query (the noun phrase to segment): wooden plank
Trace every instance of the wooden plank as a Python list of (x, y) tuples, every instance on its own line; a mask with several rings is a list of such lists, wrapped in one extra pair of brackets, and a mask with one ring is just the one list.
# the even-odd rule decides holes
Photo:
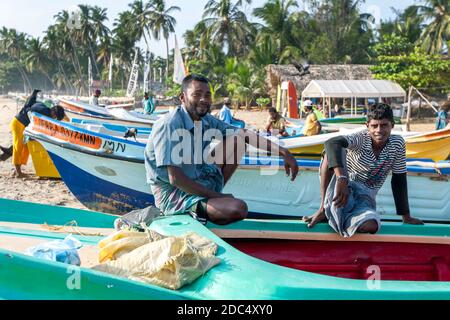
[(354, 242), (382, 242), (403, 243), (438, 244), (446, 244), (450, 245), (450, 237), (411, 236), (397, 235), (376, 235), (358, 234), (351, 238), (345, 238), (335, 233), (293, 232), (271, 231), (239, 230), (233, 230), (211, 229), (212, 232), (224, 239), (262, 239), (285, 240), (312, 241)]

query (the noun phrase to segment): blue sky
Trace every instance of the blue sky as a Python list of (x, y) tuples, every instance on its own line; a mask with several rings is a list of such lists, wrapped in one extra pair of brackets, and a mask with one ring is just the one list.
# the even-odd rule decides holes
[[(127, 9), (132, 0), (22, 0), (2, 0), (0, 14), (0, 27), (5, 26), (9, 28), (13, 28), (37, 37), (42, 37), (43, 33), (54, 20), (53, 16), (62, 10), (67, 9), (74, 5), (81, 4), (97, 5), (101, 7), (108, 8), (108, 15), (110, 20), (107, 26), (112, 27), (112, 23), (119, 13)], [(166, 0), (167, 5), (172, 5), (179, 6), (182, 11), (174, 14), (177, 21), (176, 33), (180, 43), (183, 43), (182, 36), (185, 31), (192, 28), (201, 18), (204, 6), (208, 0)], [(394, 2), (391, 0), (366, 0), (366, 3), (362, 5), (363, 10), (372, 13), (376, 18), (387, 19), (393, 17), (391, 7), (398, 9), (403, 9), (410, 5), (414, 4), (416, 0), (397, 0)], [(165, 43), (152, 41), (152, 51), (159, 55), (166, 56)], [(251, 13), (252, 8), (260, 6), (267, 0), (253, 0), (253, 4), (247, 7), (247, 13)], [(170, 47), (174, 46), (173, 37), (170, 41)], [(298, 0), (301, 9), (303, 2)]]

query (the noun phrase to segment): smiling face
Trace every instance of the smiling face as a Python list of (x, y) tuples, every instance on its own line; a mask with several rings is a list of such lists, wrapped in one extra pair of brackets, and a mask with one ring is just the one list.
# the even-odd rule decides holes
[(394, 125), (389, 119), (373, 120), (372, 118), (367, 124), (369, 134), (375, 146), (377, 146), (381, 147), (385, 145), (391, 135)]
[(211, 109), (212, 100), (210, 88), (208, 84), (203, 82), (193, 80), (190, 84), (186, 90), (182, 93), (180, 97), (183, 104), (194, 121), (198, 121), (209, 113)]

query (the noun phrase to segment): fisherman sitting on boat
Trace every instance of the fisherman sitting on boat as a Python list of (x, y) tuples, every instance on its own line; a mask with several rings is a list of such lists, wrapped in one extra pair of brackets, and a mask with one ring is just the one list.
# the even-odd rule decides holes
[(322, 127), (316, 115), (313, 110), (313, 106), (311, 105), (304, 105), (304, 110), (307, 115), (304, 126), (303, 131), (303, 135), (306, 136), (312, 136), (317, 135), (321, 133)]
[(380, 215), (376, 210), (376, 197), (377, 193), (384, 183), (388, 175), (392, 172), (392, 190), (398, 215), (403, 216), (403, 222), (409, 224), (422, 224), (422, 221), (411, 217), (408, 199), (406, 157), (405, 140), (399, 135), (390, 135), (395, 123), (391, 107), (385, 104), (378, 104), (369, 108), (367, 118), (367, 130), (343, 137), (339, 137), (331, 139), (325, 143), (325, 153), (320, 170), (322, 203), (318, 212), (312, 216), (303, 218), (310, 228), (327, 218), (333, 229), (344, 237), (350, 237), (357, 233), (376, 233), (380, 228)]
[(61, 120), (65, 117), (64, 109), (60, 106), (54, 106), (50, 108), (45, 103), (36, 103), (38, 90), (34, 90), (33, 94), (29, 98), (24, 106), (15, 118), (11, 121), (10, 125), (13, 141), (13, 153), (12, 157), (15, 170), (13, 176), (20, 178), (25, 177), (21, 170), (21, 166), (27, 164), (29, 156), (29, 152), (26, 144), (24, 144), (24, 129), (31, 123), (27, 112), (35, 112), (45, 116)]
[(144, 99), (143, 97), (142, 103), (144, 110), (144, 114), (150, 115), (154, 113), (155, 109), (155, 105), (153, 100), (153, 96), (149, 96), (149, 93), (145, 92), (144, 95)]
[[(183, 79), (181, 96), (182, 105), (155, 123), (145, 151), (145, 163), (147, 174), (147, 180), (151, 187), (155, 200), (156, 205), (165, 215), (184, 214), (189, 214), (202, 223), (210, 221), (216, 224), (225, 225), (247, 218), (248, 210), (246, 203), (230, 194), (223, 194), (222, 190), (237, 168), (245, 151), (246, 142), (265, 151), (274, 153), (279, 152), (284, 159), (287, 174), (294, 181), (298, 173), (298, 165), (291, 153), (251, 131), (234, 127), (223, 122), (209, 114), (212, 102), (209, 81), (201, 76), (192, 74)], [(213, 137), (217, 140), (224, 140), (211, 151), (210, 146)]]
[(95, 106), (99, 106), (99, 99), (101, 95), (101, 90), (98, 89), (96, 90), (95, 91), (91, 97), (89, 101), (89, 104)]
[(273, 136), (286, 137), (290, 136), (289, 135), (286, 130), (286, 123), (285, 118), (283, 118), (275, 108), (269, 108), (269, 116), (267, 120), (266, 126), (265, 130)]

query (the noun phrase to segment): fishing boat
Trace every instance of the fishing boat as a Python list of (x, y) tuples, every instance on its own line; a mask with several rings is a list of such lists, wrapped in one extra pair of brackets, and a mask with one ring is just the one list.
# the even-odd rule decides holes
[[(34, 113), (32, 117), (32, 125), (26, 128), (25, 135), (42, 144), (49, 154), (63, 180), (76, 198), (88, 208), (97, 211), (118, 214), (124, 214), (138, 208), (144, 208), (155, 203), (150, 188), (146, 183), (146, 174), (144, 164), (144, 152), (145, 144), (129, 139), (114, 137), (90, 131)], [(252, 217), (262, 218), (271, 217), (299, 217), (314, 213), (319, 207), (320, 199), (318, 169), (321, 163), (317, 160), (297, 159), (300, 169), (300, 176), (294, 183), (285, 178), (283, 159), (268, 157), (254, 157), (246, 156), (225, 189), (224, 193), (231, 193), (247, 202)], [(448, 178), (450, 167), (448, 161), (438, 164), (420, 161), (408, 166), (409, 197), (412, 215), (427, 221), (450, 221), (450, 185)], [(377, 199), (378, 209), (385, 219), (399, 219), (396, 212), (390, 184), (386, 183), (380, 191)], [(422, 163), (433, 165), (421, 166)]]
[[(116, 217), (93, 212), (0, 199), (0, 266), (0, 299), (31, 300), (131, 299), (174, 300), (182, 299), (203, 300), (307, 300), (316, 299), (327, 300), (364, 299), (391, 300), (416, 299), (450, 299), (450, 250), (450, 225), (437, 225), (413, 226), (392, 222), (384, 222), (378, 235), (357, 235), (349, 239), (341, 238), (324, 223), (311, 230), (302, 222), (290, 220), (267, 221), (247, 220), (227, 226), (219, 226), (209, 223), (205, 226), (188, 216), (174, 216), (157, 219), (148, 228), (165, 236), (180, 236), (193, 232), (210, 240), (218, 245), (217, 257), (220, 263), (194, 282), (178, 290), (171, 290), (122, 278), (91, 269), (98, 264), (98, 243), (113, 231), (112, 227)], [(24, 255), (26, 249), (54, 240), (63, 240), (70, 233), (84, 245), (78, 252), (81, 259), (81, 268)], [(76, 228), (66, 227), (76, 223)]]
[(152, 127), (155, 121), (159, 119), (160, 115), (145, 116), (140, 117), (136, 115), (138, 113), (132, 113), (124, 109), (108, 109), (79, 102), (77, 102), (61, 99), (58, 103), (65, 109), (67, 117), (71, 120), (74, 118), (79, 119), (103, 121), (106, 121), (112, 124), (115, 124), (133, 127), (144, 127), (148, 128)]
[(407, 143), (408, 155), (411, 158), (427, 158), (432, 160), (437, 161), (448, 159), (450, 152), (450, 129), (444, 129), (428, 133), (426, 133), (414, 136), (406, 140)]

